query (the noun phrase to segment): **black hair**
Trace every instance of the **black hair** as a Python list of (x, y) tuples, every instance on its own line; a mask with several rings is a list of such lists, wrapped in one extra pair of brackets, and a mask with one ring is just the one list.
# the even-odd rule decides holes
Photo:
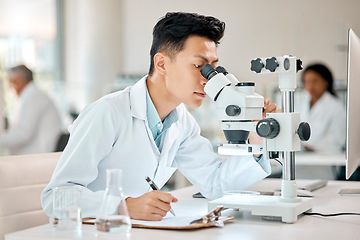
[(13, 67), (8, 70), (10, 72), (12, 72), (17, 73), (22, 75), (24, 80), (28, 82), (29, 82), (33, 80), (33, 74), (31, 70), (24, 65), (20, 65)]
[(319, 74), (325, 79), (328, 84), (327, 91), (334, 96), (337, 97), (337, 95), (333, 87), (334, 82), (333, 77), (331, 72), (325, 65), (321, 64), (314, 64), (307, 66), (304, 70), (302, 74), (302, 83), (304, 83), (304, 76), (306, 72), (310, 70), (313, 71), (314, 71)]
[(223, 37), (225, 28), (225, 23), (213, 17), (200, 15), (195, 13), (173, 12), (169, 12), (162, 18), (158, 22), (154, 27), (153, 32), (153, 40), (150, 52), (151, 62), (150, 64), (149, 75), (153, 74), (154, 66), (154, 57), (157, 52), (165, 51), (171, 58), (178, 52), (182, 50), (185, 42), (189, 36), (197, 36), (204, 37), (214, 42), (217, 46), (221, 38)]

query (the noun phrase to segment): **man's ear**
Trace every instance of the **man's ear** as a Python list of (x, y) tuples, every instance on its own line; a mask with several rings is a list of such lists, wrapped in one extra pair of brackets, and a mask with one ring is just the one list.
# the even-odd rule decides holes
[(157, 72), (161, 74), (161, 75), (165, 75), (166, 69), (165, 71), (165, 67), (166, 55), (160, 52), (159, 52), (155, 54), (154, 59), (154, 66)]

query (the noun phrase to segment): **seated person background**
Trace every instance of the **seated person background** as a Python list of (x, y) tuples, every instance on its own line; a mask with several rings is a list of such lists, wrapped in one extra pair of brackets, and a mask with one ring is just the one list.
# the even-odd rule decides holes
[(10, 122), (8, 129), (0, 134), (0, 147), (4, 147), (7, 148), (10, 154), (14, 155), (51, 152), (55, 151), (57, 142), (61, 132), (61, 121), (60, 116), (56, 108), (50, 98), (38, 89), (33, 82), (33, 72), (24, 65), (19, 65), (8, 70), (8, 77), (11, 88), (12, 86), (20, 100), (20, 105), (14, 121)]
[(301, 115), (301, 121), (305, 121), (309, 123), (311, 127), (311, 137), (307, 142), (303, 142), (304, 149), (307, 151), (312, 151), (330, 153), (339, 152), (343, 152), (345, 146), (346, 130), (346, 115), (344, 103), (338, 98), (333, 87), (334, 82), (332, 74), (328, 68), (321, 64), (313, 64), (305, 68), (302, 73), (302, 81), (303, 87), (306, 91), (305, 100), (297, 103), (299, 111)]
[[(301, 101), (297, 101), (295, 111), (300, 112), (301, 121), (305, 121), (309, 123), (311, 128), (311, 138), (306, 142), (302, 142), (304, 151), (312, 151), (321, 154), (328, 154), (341, 153), (344, 151), (346, 135), (346, 115), (344, 103), (338, 97), (333, 87), (334, 83), (332, 74), (328, 68), (322, 64), (314, 64), (306, 67), (302, 73), (302, 82), (305, 93)], [(296, 174), (297, 178), (316, 179), (337, 179), (340, 172), (340, 168), (333, 166), (301, 166), (296, 166)], [(326, 161), (325, 157), (322, 161)]]

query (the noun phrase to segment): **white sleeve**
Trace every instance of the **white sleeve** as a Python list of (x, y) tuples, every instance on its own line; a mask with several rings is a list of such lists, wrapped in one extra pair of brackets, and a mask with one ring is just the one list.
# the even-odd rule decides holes
[(318, 151), (324, 151), (328, 152), (335, 151), (342, 151), (345, 146), (346, 138), (346, 114), (345, 109), (341, 103), (336, 106), (334, 106), (330, 109), (326, 108), (322, 111), (330, 111), (326, 113), (328, 118), (326, 123), (324, 120), (324, 127), (326, 127), (326, 131), (324, 136), (318, 142), (314, 144), (314, 149)]
[(219, 155), (214, 152), (210, 143), (206, 138), (200, 136), (200, 129), (194, 119), (194, 123), (189, 128), (190, 135), (182, 142), (175, 159), (178, 168), (191, 183), (194, 184), (203, 195), (208, 198), (216, 198), (222, 196), (224, 190), (243, 190), (261, 180), (271, 173), (270, 161), (262, 158), (258, 163), (253, 156), (234, 156), (224, 161)]
[(22, 102), (20, 110), (18, 117), (18, 123), (14, 126), (10, 126), (9, 130), (4, 133), (5, 134), (0, 135), (0, 146), (10, 148), (16, 148), (22, 146), (28, 142), (33, 138), (35, 131), (37, 131), (37, 124), (42, 116), (46, 111), (47, 109), (44, 108), (44, 104), (40, 99), (35, 96), (31, 96), (30, 98)]
[(336, 144), (339, 148), (344, 147), (345, 147), (346, 137), (346, 113), (345, 109), (342, 104), (341, 106), (339, 103), (339, 107), (335, 107), (333, 117), (330, 128), (332, 132), (333, 130), (334, 136), (334, 140)]
[(93, 192), (86, 187), (97, 178), (98, 172), (98, 165), (100, 161), (106, 157), (111, 150), (116, 137), (116, 127), (113, 119), (111, 107), (107, 104), (102, 104), (96, 103), (79, 115), (78, 119), (74, 123), (71, 129), (70, 138), (68, 143), (61, 157), (50, 181), (48, 185), (44, 190), (41, 197), (42, 202), (42, 206), (47, 215), (51, 216), (52, 212), (52, 188), (57, 186), (68, 185), (79, 185), (82, 189), (82, 199), (81, 203), (82, 217), (95, 217), (100, 206), (103, 197), (104, 191)]

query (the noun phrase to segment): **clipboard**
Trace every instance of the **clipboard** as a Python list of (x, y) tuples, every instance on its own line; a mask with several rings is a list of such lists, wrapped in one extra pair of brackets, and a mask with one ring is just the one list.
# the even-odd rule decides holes
[[(223, 227), (225, 223), (234, 219), (234, 217), (230, 216), (220, 217), (220, 213), (223, 207), (217, 207), (205, 215), (201, 217), (193, 217), (190, 221), (188, 217), (184, 219), (181, 219), (181, 217), (171, 218), (176, 220), (185, 220), (179, 224), (174, 222), (174, 224), (170, 221), (164, 224), (164, 220), (162, 221), (144, 221), (132, 220), (132, 227), (137, 228), (157, 229), (168, 230), (190, 230), (203, 228), (214, 227)], [(95, 218), (87, 218), (82, 220), (83, 224), (89, 224), (93, 225), (95, 222)]]
[(137, 228), (157, 229), (168, 230), (191, 230), (203, 228), (214, 227), (221, 227), (225, 225), (223, 224), (235, 218), (232, 216), (228, 216), (226, 217), (220, 217), (218, 221), (214, 222), (204, 223), (199, 223), (191, 224), (184, 226), (156, 226), (146, 225), (136, 224), (132, 224), (132, 227)]

